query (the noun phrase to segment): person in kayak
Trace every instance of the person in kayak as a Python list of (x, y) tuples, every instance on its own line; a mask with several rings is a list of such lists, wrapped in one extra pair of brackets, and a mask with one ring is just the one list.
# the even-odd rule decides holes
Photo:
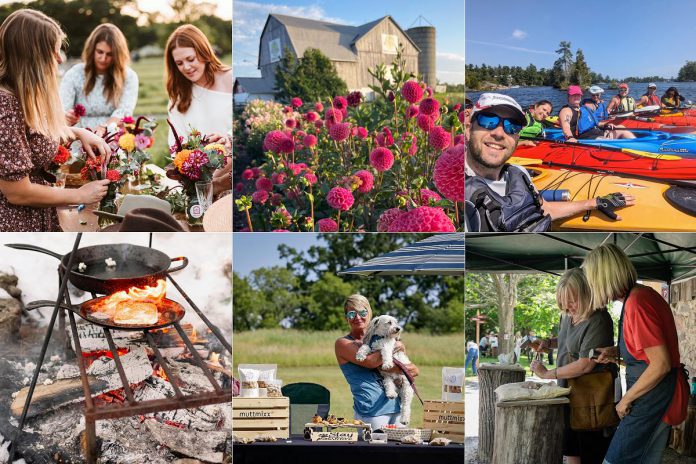
[(635, 100), (628, 95), (629, 89), (628, 85), (625, 83), (621, 83), (619, 86), (619, 93), (612, 97), (607, 109), (609, 114), (630, 112), (634, 111), (635, 107)]
[(628, 131), (620, 130), (616, 130), (616, 126), (606, 121), (599, 121), (595, 114), (597, 107), (593, 99), (582, 100), (582, 91), (580, 87), (572, 84), (568, 89), (568, 104), (562, 108), (559, 114), (559, 119), (565, 140), (569, 142), (576, 142), (580, 139), (600, 139), (609, 138), (613, 139), (622, 138), (628, 139), (635, 138), (634, 134)]
[(466, 218), (465, 229), (470, 232), (481, 231), (522, 231), (537, 232), (549, 230), (552, 220), (573, 216), (589, 210), (598, 210), (613, 219), (620, 220), (614, 210), (635, 204), (634, 197), (617, 193), (584, 201), (543, 201), (526, 170), (520, 166), (507, 163), (517, 147), (520, 132), (526, 123), (525, 115), (519, 104), (509, 96), (493, 93), (483, 93), (474, 107), (471, 118), (465, 125), (465, 134), (467, 142), (465, 161), (465, 212)]
[(649, 83), (647, 88), (647, 92), (641, 96), (641, 98), (636, 104), (636, 108), (641, 108), (647, 106), (661, 106), (660, 98), (656, 94), (657, 86), (653, 83)]
[(589, 88), (589, 92), (593, 101), (596, 103), (597, 108), (595, 112), (598, 121), (603, 121), (608, 119), (609, 115), (607, 110), (607, 106), (604, 100), (602, 99), (604, 91), (601, 87), (594, 85)]
[(661, 99), (661, 104), (663, 108), (672, 109), (681, 107), (681, 102), (684, 101), (684, 97), (680, 95), (676, 87), (669, 87)]
[[(547, 126), (546, 120), (553, 110), (553, 106), (551, 102), (547, 100), (540, 100), (533, 105), (525, 112), (526, 124), (519, 134), (521, 139), (544, 137), (544, 130)], [(532, 140), (520, 140), (518, 145), (528, 145), (535, 146), (537, 143)]]

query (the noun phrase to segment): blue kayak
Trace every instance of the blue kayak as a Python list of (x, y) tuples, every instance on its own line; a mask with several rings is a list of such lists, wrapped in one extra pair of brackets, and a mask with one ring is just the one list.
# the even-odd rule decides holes
[[(680, 134), (673, 134), (665, 132), (648, 130), (630, 130), (637, 137), (634, 139), (578, 139), (578, 143), (585, 145), (593, 146), (612, 147), (620, 149), (624, 148), (643, 151), (658, 154), (675, 154), (688, 157), (696, 157), (696, 135)], [(545, 129), (545, 139), (564, 141), (565, 139), (561, 129)]]

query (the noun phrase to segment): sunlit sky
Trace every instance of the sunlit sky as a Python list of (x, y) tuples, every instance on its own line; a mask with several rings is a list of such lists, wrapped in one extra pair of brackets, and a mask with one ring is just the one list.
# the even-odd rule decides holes
[[(141, 10), (148, 13), (155, 12), (161, 12), (166, 17), (171, 17), (173, 13), (171, 7), (171, 0), (143, 0), (137, 2)], [(216, 13), (218, 17), (231, 20), (232, 18), (232, 0), (205, 0), (205, 3), (213, 4), (217, 6)], [(19, 0), (0, 0), (0, 5), (17, 2)], [(194, 0), (195, 3), (201, 3), (201, 0)], [(24, 3), (28, 3), (28, 0), (24, 0)]]

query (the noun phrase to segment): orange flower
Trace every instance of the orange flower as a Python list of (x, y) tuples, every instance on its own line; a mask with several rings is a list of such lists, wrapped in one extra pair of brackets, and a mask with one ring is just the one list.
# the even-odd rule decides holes
[(177, 168), (180, 172), (184, 162), (187, 160), (192, 150), (190, 150), (184, 149), (176, 154), (175, 159), (174, 157), (173, 163)]

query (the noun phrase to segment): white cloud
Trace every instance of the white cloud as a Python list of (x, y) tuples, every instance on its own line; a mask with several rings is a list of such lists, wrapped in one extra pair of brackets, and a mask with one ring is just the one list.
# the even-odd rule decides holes
[(539, 50), (507, 45), (503, 44), (481, 41), (475, 40), (466, 40), (467, 45), (470, 44), (476, 44), (497, 47), (516, 51), (520, 51), (530, 53), (542, 54), (555, 55), (556, 53), (552, 51)]
[(526, 38), (528, 34), (524, 31), (519, 29), (515, 29), (512, 33), (512, 37), (519, 40)]
[(437, 58), (444, 60), (465, 62), (465, 58), (463, 55), (455, 53), (445, 52), (437, 52)]

